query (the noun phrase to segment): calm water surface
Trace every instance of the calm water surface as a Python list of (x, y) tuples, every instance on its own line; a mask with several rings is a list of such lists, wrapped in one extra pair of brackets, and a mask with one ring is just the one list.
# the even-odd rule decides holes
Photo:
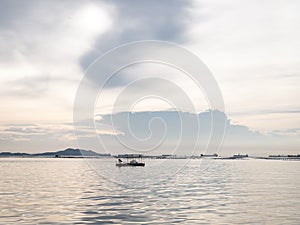
[[(88, 165), (84, 159), (1, 159), (0, 161), (0, 224), (170, 224), (174, 223), (191, 224), (299, 224), (300, 218), (300, 181), (299, 176), (300, 162), (284, 161), (250, 160), (215, 160), (205, 171), (202, 166), (209, 161), (191, 160), (177, 175), (171, 176), (178, 169), (178, 165), (184, 165), (185, 160), (168, 160), (156, 167), (158, 160), (147, 160), (145, 168), (116, 168), (114, 159), (92, 159)], [(118, 182), (129, 186), (120, 185), (111, 181)], [(92, 164), (96, 171), (90, 168)]]

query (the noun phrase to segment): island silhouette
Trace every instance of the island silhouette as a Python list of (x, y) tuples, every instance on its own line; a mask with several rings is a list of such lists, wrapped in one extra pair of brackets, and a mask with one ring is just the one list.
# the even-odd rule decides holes
[(57, 157), (55, 158), (62, 157), (106, 157), (110, 157), (111, 155), (112, 154), (108, 154), (104, 153), (105, 154), (95, 152), (95, 151), (90, 150), (78, 149), (70, 148), (68, 148), (64, 150), (60, 150), (52, 152), (34, 153), (35, 154), (25, 153), (19, 153), (21, 152), (16, 153), (8, 152), (0, 152), (0, 157)]

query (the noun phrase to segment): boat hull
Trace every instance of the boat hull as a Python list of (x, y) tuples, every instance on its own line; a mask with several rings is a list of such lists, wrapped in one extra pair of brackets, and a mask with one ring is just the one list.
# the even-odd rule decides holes
[(131, 167), (135, 167), (139, 166), (140, 167), (144, 167), (145, 165), (145, 163), (117, 163), (116, 166), (119, 167), (129, 167), (127, 166)]

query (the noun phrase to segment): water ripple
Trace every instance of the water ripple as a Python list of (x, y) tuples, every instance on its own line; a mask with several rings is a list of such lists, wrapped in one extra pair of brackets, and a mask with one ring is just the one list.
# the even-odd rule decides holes
[[(237, 161), (217, 161), (211, 164), (205, 171), (199, 167), (200, 160), (192, 160), (186, 168), (170, 180), (161, 182), (151, 182), (151, 177), (147, 176), (144, 180), (145, 184), (144, 188), (126, 188), (102, 179), (94, 171), (90, 170), (83, 160), (72, 159), (0, 159), (0, 197), (0, 224), (141, 224), (170, 224), (174, 223), (189, 224), (262, 224), (297, 224), (300, 219), (300, 198), (298, 172), (300, 168), (300, 162), (278, 162), (257, 160)], [(124, 171), (114, 170), (113, 177), (122, 179)], [(143, 170), (135, 170), (134, 172), (148, 173), (151, 168), (146, 166)], [(169, 163), (181, 163), (181, 160), (170, 160)], [(161, 171), (151, 171), (151, 173), (158, 173)], [(130, 173), (126, 179), (130, 180)], [(100, 167), (106, 164), (99, 163)]]

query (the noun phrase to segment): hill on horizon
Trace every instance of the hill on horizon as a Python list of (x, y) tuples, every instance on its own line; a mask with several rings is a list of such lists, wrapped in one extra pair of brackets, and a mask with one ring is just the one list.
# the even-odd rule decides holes
[(47, 152), (30, 154), (28, 153), (23, 153), (17, 152), (19, 153), (5, 152), (0, 152), (0, 157), (83, 157), (81, 156), (90, 157), (99, 157), (112, 156), (109, 154), (104, 154), (98, 153), (94, 151), (90, 150), (76, 149), (72, 148), (68, 148), (64, 150), (60, 150), (53, 152)]

